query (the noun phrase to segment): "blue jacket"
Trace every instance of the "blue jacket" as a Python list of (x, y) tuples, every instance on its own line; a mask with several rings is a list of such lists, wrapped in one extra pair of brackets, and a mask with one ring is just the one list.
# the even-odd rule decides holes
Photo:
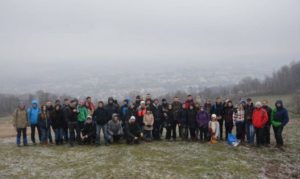
[(30, 124), (33, 125), (34, 125), (38, 124), (38, 120), (40, 112), (40, 109), (38, 107), (38, 101), (34, 100), (32, 101), (32, 105), (36, 104), (37, 107), (32, 107), (27, 110), (28, 119)]
[(281, 106), (280, 108), (276, 107), (277, 111), (276, 112), (274, 116), (274, 120), (278, 122), (281, 122), (281, 126), (285, 127), (284, 126), (289, 122), (288, 110), (287, 112), (286, 108), (284, 108), (283, 103), (281, 100), (277, 100), (279, 101), (276, 101), (275, 106), (277, 106), (278, 103), (282, 105)]

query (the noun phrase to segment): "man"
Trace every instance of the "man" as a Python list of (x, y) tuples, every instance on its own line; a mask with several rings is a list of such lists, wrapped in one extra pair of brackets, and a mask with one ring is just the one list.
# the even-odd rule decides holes
[(228, 134), (231, 134), (232, 133), (233, 125), (233, 118), (234, 110), (233, 105), (231, 100), (229, 100), (228, 102), (227, 100), (226, 107), (224, 109), (224, 113), (223, 117), (224, 116), (225, 125), (225, 129), (226, 135), (225, 133), (226, 139), (227, 141), (228, 137)]
[[(66, 108), (65, 112), (65, 116), (68, 123), (69, 134), (70, 138), (69, 140), (71, 148), (72, 146), (73, 148), (75, 141), (75, 130), (76, 132), (78, 121), (77, 123), (78, 117), (77, 103), (78, 103), (76, 99), (73, 99), (70, 103), (68, 107)], [(81, 135), (79, 134), (77, 133), (77, 135)]]
[(120, 108), (119, 114), (120, 116), (121, 122), (122, 120), (123, 125), (125, 125), (125, 121), (129, 119), (126, 119), (128, 115), (127, 115), (129, 107), (129, 100), (125, 99), (123, 102), (123, 104)]
[(271, 120), (272, 110), (268, 105), (268, 101), (266, 100), (264, 100), (262, 104), (263, 104), (263, 109), (265, 109), (268, 115), (268, 120), (264, 128), (264, 144), (267, 146), (271, 145), (270, 144), (270, 132)]
[(92, 119), (92, 116), (88, 116), (86, 122), (85, 122), (82, 130), (81, 131), (82, 144), (86, 145), (93, 144), (95, 143), (96, 137), (96, 126)]
[(89, 114), (88, 110), (83, 100), (79, 100), (79, 104), (77, 109), (78, 111), (78, 122), (76, 131), (77, 135), (77, 139), (78, 143), (81, 143), (81, 132), (83, 129), (86, 121)]
[(108, 103), (105, 107), (106, 112), (107, 111), (109, 119), (109, 121), (114, 113), (118, 113), (118, 110), (114, 103), (114, 101), (113, 97), (109, 97), (108, 99)]
[[(177, 123), (175, 124), (179, 124), (180, 118), (180, 113), (182, 105), (180, 102), (179, 97), (175, 96), (172, 104), (173, 109), (173, 113), (174, 121)], [(182, 128), (183, 127), (179, 126), (179, 136), (182, 137), (181, 135), (182, 133)]]
[[(52, 122), (51, 115), (49, 119), (50, 127), (49, 125), (49, 130), (48, 130), (49, 132), (48, 137), (49, 135), (49, 140), (50, 144), (53, 144), (52, 131), (51, 129), (53, 129), (52, 124)], [(51, 102), (50, 100), (46, 102), (46, 106), (47, 110), (48, 113), (51, 114), (53, 113), (54, 109), (52, 102), (52, 100)]]
[(253, 114), (254, 108), (254, 104), (253, 106), (252, 99), (250, 98), (247, 99), (247, 104), (245, 106), (245, 118), (246, 132), (247, 140), (248, 144), (253, 145), (254, 143), (254, 139), (255, 133), (252, 121)]
[(120, 140), (123, 134), (123, 130), (121, 120), (120, 122), (119, 117), (117, 113), (115, 113), (112, 115), (112, 119), (108, 122), (107, 127), (107, 131), (108, 137), (107, 135), (108, 140), (108, 144), (107, 145), (112, 143), (112, 140), (114, 143), (118, 143)]
[(65, 142), (68, 143), (69, 141), (69, 137), (68, 124), (67, 119), (65, 115), (66, 113), (66, 109), (67, 111), (70, 102), (68, 98), (65, 98), (64, 101), (64, 105), (63, 103), (62, 110), (64, 115), (63, 118), (64, 116), (63, 125), (63, 137)]
[(271, 121), (273, 128), (276, 141), (276, 147), (281, 148), (281, 150), (284, 144), (282, 136), (282, 134), (284, 127), (288, 124), (289, 120), (289, 118), (288, 111), (284, 108), (283, 103), (281, 100), (277, 100), (275, 104), (275, 108), (272, 112), (272, 119)]
[(107, 129), (106, 131), (108, 121), (109, 121), (108, 113), (104, 107), (104, 103), (101, 101), (99, 101), (98, 104), (98, 106), (93, 115), (93, 119), (96, 123), (96, 145), (100, 145), (100, 136), (101, 130), (102, 130), (105, 142), (106, 145), (108, 143), (107, 134)]
[(256, 102), (254, 111), (253, 112), (253, 119), (252, 119), (254, 127), (255, 127), (256, 137), (256, 142), (258, 147), (259, 147), (264, 144), (264, 129), (266, 122), (267, 124), (268, 119), (268, 115), (266, 110), (262, 108), (262, 104), (259, 100), (258, 102)]
[(194, 105), (195, 107), (194, 99), (193, 101), (193, 96), (192, 95), (188, 95), (186, 101), (185, 102), (185, 106), (188, 110), (192, 104), (193, 107)]
[(33, 100), (32, 102), (32, 106), (27, 110), (28, 121), (30, 125), (31, 129), (31, 139), (33, 144), (36, 145), (35, 132), (37, 128), (39, 139), (40, 143), (41, 141), (41, 133), (40, 129), (38, 125), (38, 120), (40, 112), (41, 112), (39, 108), (38, 107), (38, 102), (37, 100)]
[(160, 132), (162, 124), (162, 110), (158, 99), (155, 99), (153, 104), (152, 109), (151, 108), (154, 117), (153, 132), (153, 136), (154, 140), (159, 140), (161, 139)]
[(217, 120), (219, 123), (219, 124), (220, 130), (219, 128), (220, 134), (219, 139), (222, 140), (223, 140), (223, 124), (224, 120), (223, 118), (224, 110), (224, 106), (220, 97), (217, 97), (216, 99), (216, 103), (212, 106), (211, 113), (216, 115), (217, 116)]
[(24, 146), (28, 146), (27, 139), (27, 134), (26, 134), (28, 122), (27, 117), (27, 112), (26, 112), (24, 103), (21, 102), (18, 107), (15, 111), (13, 115), (13, 125), (17, 132), (17, 139), (16, 137), (17, 146), (20, 147), (21, 145), (21, 135), (23, 135), (23, 144)]
[(89, 95), (86, 99), (86, 104), (85, 102), (86, 107), (88, 110), (89, 115), (93, 115), (93, 114), (95, 110), (95, 106), (93, 102), (92, 103), (92, 99)]
[(128, 122), (127, 124), (126, 122), (125, 128), (127, 136), (126, 134), (126, 140), (127, 144), (139, 144), (140, 142), (140, 140), (143, 136), (143, 134), (140, 127), (139, 126), (136, 122), (136, 118), (133, 116), (132, 115)]

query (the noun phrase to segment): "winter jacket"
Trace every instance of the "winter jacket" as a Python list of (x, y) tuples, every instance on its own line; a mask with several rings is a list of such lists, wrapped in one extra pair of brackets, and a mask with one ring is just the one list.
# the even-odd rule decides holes
[(264, 128), (264, 127), (268, 120), (268, 115), (265, 109), (261, 108), (258, 108), (254, 109), (253, 113), (252, 120), (254, 127), (259, 128)]
[(154, 118), (153, 114), (145, 114), (143, 119), (144, 125), (144, 130), (150, 131), (153, 130)]
[(278, 108), (277, 107), (272, 111), (272, 114), (271, 123), (273, 127), (278, 127), (282, 126), (283, 128), (287, 123), (288, 125), (289, 119), (288, 111), (284, 108), (283, 103), (281, 100), (279, 100), (275, 103), (275, 106), (277, 106), (276, 104), (279, 103), (282, 105), (280, 106), (282, 107)]
[(196, 128), (197, 125), (196, 122), (197, 111), (194, 109), (190, 110), (192, 109), (188, 109), (187, 112), (187, 123), (189, 128)]
[(211, 134), (211, 136), (216, 137), (214, 138), (219, 138), (220, 134), (220, 129), (219, 122), (217, 121), (210, 121), (209, 124), (209, 130)]
[(179, 121), (180, 119), (180, 114), (179, 114), (182, 107), (182, 104), (179, 102), (173, 102), (172, 104), (174, 120)]
[(110, 120), (107, 125), (107, 131), (109, 135), (123, 135), (122, 123), (119, 121), (115, 122), (112, 120)]
[(78, 121), (81, 122), (85, 122), (89, 114), (88, 110), (85, 106), (82, 106), (78, 107)]
[(218, 116), (223, 116), (224, 110), (224, 105), (221, 103), (218, 103), (214, 104), (211, 108), (211, 114), (216, 114)]
[(76, 109), (69, 106), (67, 106), (64, 111), (64, 116), (67, 123), (74, 123), (78, 121), (78, 113), (77, 111), (75, 112), (72, 110)]
[(141, 131), (141, 129), (139, 125), (135, 122), (133, 123), (127, 123), (125, 127), (125, 132), (126, 130), (127, 137), (132, 138), (136, 137), (140, 137)]
[(233, 114), (233, 121), (236, 123), (243, 123), (245, 120), (245, 110), (243, 110), (237, 109)]
[(115, 113), (119, 114), (118, 113), (118, 110), (116, 106), (113, 104), (107, 104), (105, 107), (106, 112), (107, 110), (108, 115), (108, 119), (111, 120), (112, 119), (112, 115)]
[(233, 118), (234, 108), (232, 107), (226, 107), (224, 110), (224, 117), (225, 123), (233, 123)]
[(153, 103), (151, 110), (153, 114), (155, 122), (161, 122), (162, 114), (162, 110), (161, 106), (157, 105), (157, 106), (154, 104)]
[(83, 136), (87, 135), (89, 137), (95, 137), (96, 135), (96, 126), (94, 122), (88, 123), (89, 122), (85, 122), (84, 125), (83, 129), (82, 130), (82, 134)]
[(185, 104), (185, 108), (188, 109), (191, 107), (189, 106), (195, 106), (195, 104), (193, 100), (186, 100), (184, 104)]
[(109, 119), (108, 113), (104, 108), (100, 108), (98, 107), (95, 111), (93, 115), (93, 120), (97, 123), (95, 124), (102, 125), (106, 125), (108, 123)]
[[(32, 107), (28, 109), (27, 112), (28, 118), (28, 122), (32, 125), (36, 125), (38, 124), (38, 120), (40, 112), (40, 109), (37, 107)], [(32, 103), (32, 105), (36, 104), (34, 105), (38, 106), (38, 102), (35, 100), (33, 100)]]
[(28, 124), (27, 115), (27, 113), (25, 109), (23, 109), (17, 108), (13, 114), (13, 125), (17, 128), (26, 128)]
[(252, 124), (253, 113), (254, 109), (253, 103), (251, 103), (251, 105), (246, 104), (248, 105), (246, 105), (244, 111), (245, 109), (245, 122), (251, 124)]
[(187, 118), (187, 110), (182, 108), (181, 107), (180, 113), (180, 117), (179, 124), (185, 127), (188, 125)]
[(60, 109), (57, 111), (56, 109), (52, 112), (51, 117), (52, 121), (52, 125), (53, 129), (57, 129), (65, 127), (64, 126), (64, 116), (63, 111), (64, 110)]
[(196, 121), (198, 125), (198, 127), (208, 128), (208, 125), (210, 120), (210, 116), (208, 112), (206, 111), (201, 111), (197, 113)]
[(40, 128), (44, 129), (46, 129), (44, 128), (49, 129), (51, 124), (50, 121), (50, 113), (47, 111), (43, 112), (42, 111), (39, 115), (38, 124)]
[(268, 126), (270, 126), (272, 117), (272, 109), (268, 106), (263, 106), (263, 109), (265, 109), (268, 115), (268, 120), (266, 124)]

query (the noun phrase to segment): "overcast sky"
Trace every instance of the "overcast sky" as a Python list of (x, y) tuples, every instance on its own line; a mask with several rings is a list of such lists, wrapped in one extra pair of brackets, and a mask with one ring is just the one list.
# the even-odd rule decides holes
[(65, 62), (75, 63), (84, 61), (89, 62), (113, 60), (128, 63), (135, 61), (141, 61), (146, 62), (150, 60), (170, 62), (174, 59), (193, 63), (200, 62), (222, 61), (233, 62), (240, 60), (247, 60), (251, 62), (257, 62), (261, 60), (280, 61), (286, 63), (290, 61), (300, 59), (300, 0), (294, 0), (214, 0), (114, 0), (110, 1), (94, 0), (85, 1), (81, 0), (0, 0), (0, 61), (2, 67), (7, 67), (11, 70), (20, 65), (45, 64), (50, 65)]

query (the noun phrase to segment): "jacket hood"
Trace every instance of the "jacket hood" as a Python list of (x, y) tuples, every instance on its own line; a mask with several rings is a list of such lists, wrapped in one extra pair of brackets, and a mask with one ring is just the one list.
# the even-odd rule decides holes
[(281, 100), (277, 100), (275, 104), (275, 105), (277, 109), (277, 104), (280, 104), (282, 109), (283, 107), (283, 101)]
[(38, 105), (38, 101), (36, 100), (32, 100), (32, 105), (36, 104), (37, 107)]

